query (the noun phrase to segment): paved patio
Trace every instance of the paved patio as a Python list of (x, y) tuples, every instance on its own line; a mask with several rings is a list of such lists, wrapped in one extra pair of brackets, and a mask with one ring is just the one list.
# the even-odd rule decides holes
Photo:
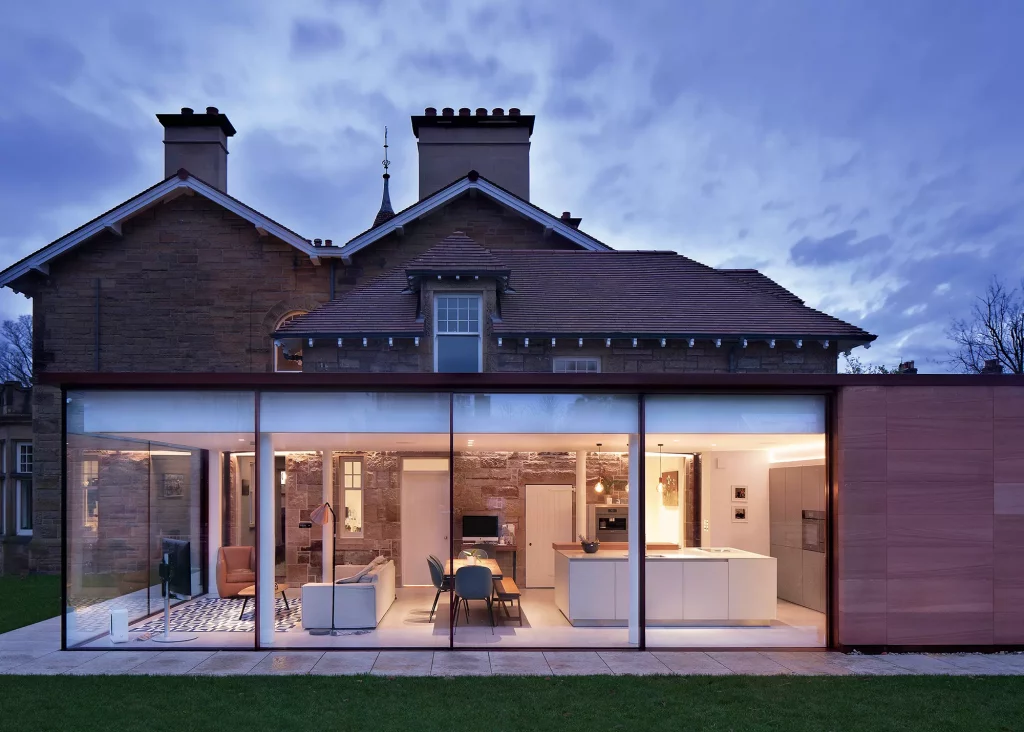
[(982, 654), (926, 654), (848, 655), (830, 652), (594, 652), (572, 651), (558, 652), (344, 651), (330, 652), (308, 651), (134, 651), (130, 650), (61, 652), (59, 648), (59, 618), (55, 618), (0, 635), (0, 674), (72, 675), (338, 675), (367, 674), (389, 676), (598, 675), (962, 675), (1024, 675), (1024, 653)]

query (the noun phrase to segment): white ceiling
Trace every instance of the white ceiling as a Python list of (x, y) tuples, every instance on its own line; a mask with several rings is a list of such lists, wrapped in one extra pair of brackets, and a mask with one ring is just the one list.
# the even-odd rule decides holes
[[(280, 433), (274, 435), (273, 444), (276, 451), (336, 450), (343, 451), (383, 451), (445, 453), (449, 448), (449, 436), (445, 434), (367, 433)], [(661, 442), (665, 453), (680, 452), (709, 452), (751, 450), (807, 449), (824, 452), (824, 435), (806, 434), (662, 434), (647, 434), (646, 445), (649, 454), (657, 454)], [(570, 452), (579, 450), (596, 451), (599, 442), (603, 452), (625, 452), (628, 448), (628, 436), (624, 434), (455, 434), (455, 451), (513, 451)], [(254, 435), (245, 433), (134, 433), (117, 435), (134, 441), (159, 443), (221, 451), (251, 451), (255, 448)], [(70, 446), (94, 449), (112, 449), (107, 440), (81, 435), (69, 435)]]

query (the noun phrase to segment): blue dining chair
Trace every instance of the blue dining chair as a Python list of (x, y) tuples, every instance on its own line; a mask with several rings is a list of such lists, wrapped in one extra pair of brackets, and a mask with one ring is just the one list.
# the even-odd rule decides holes
[(443, 566), (437, 557), (430, 555), (427, 560), (433, 585), (435, 586), (436, 590), (435, 598), (427, 621), (431, 623), (438, 601), (439, 597), (442, 592), (448, 592), (451, 588), (450, 577), (445, 576)]
[(467, 623), (469, 619), (469, 600), (485, 600), (493, 635), (494, 629), (494, 620), (492, 603), (493, 589), (493, 579), (491, 570), (487, 566), (475, 565), (466, 565), (456, 570), (454, 587), (455, 593), (454, 625), (457, 629), (459, 607), (461, 603), (465, 608)]

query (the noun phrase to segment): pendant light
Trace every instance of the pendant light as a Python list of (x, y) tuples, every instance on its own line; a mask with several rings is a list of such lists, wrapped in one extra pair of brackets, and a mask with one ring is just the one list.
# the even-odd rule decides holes
[[(596, 493), (603, 493), (604, 487), (600, 473), (596, 484), (594, 489)], [(597, 452), (599, 455), (602, 443), (596, 443), (597, 447)]]
[(662, 493), (664, 489), (662, 464), (662, 455), (663, 443), (658, 443), (659, 451), (659, 480), (657, 485), (657, 489), (658, 493)]

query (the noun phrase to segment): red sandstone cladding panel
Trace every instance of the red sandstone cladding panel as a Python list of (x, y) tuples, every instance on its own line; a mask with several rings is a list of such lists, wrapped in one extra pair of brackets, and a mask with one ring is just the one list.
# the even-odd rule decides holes
[(995, 516), (994, 539), (995, 565), (994, 569), (995, 583), (995, 612), (1000, 613), (1024, 613), (1024, 561), (1020, 560), (1024, 552), (1024, 515)]
[(887, 605), (889, 613), (924, 613), (939, 614), (962, 613), (993, 613), (993, 580), (991, 574), (986, 578), (969, 575), (936, 577), (921, 579), (889, 579), (887, 585)]
[(887, 616), (887, 632), (888, 644), (903, 646), (920, 646), (989, 645), (993, 643), (994, 634), (993, 630), (994, 616), (990, 610), (981, 612), (890, 612)]
[(886, 624), (886, 601), (887, 583), (885, 579), (848, 579), (838, 582), (840, 612), (837, 616), (839, 641), (842, 645), (884, 645), (887, 639)]
[(996, 482), (994, 486), (995, 490), (994, 513), (997, 515), (1024, 515), (1024, 482), (1016, 483), (1002, 483)]
[(996, 386), (994, 390), (994, 415), (995, 419), (1008, 418), (1021, 418), (1024, 413), (1024, 387), (1018, 386)]
[(945, 578), (952, 582), (965, 578), (991, 579), (993, 570), (993, 517), (991, 513), (979, 515), (888, 515), (887, 520), (887, 567), (889, 580)]
[(1024, 414), (1014, 418), (1007, 418), (1001, 417), (994, 420), (994, 435), (993, 439), (994, 459), (994, 476), (996, 482), (1024, 483)]
[(838, 513), (848, 515), (885, 515), (887, 507), (888, 484), (882, 481), (868, 482), (847, 481), (842, 484), (841, 489), (838, 493)]
[(990, 450), (992, 445), (992, 419), (993, 415), (992, 390), (987, 387), (896, 387), (888, 390), (887, 399), (888, 449), (893, 450), (938, 449), (971, 449)]
[(841, 448), (847, 450), (857, 450), (886, 449), (886, 425), (887, 401), (884, 387), (851, 387), (841, 389), (838, 399), (838, 436)]
[(840, 478), (840, 493), (842, 484), (846, 482), (879, 482), (887, 480), (887, 452), (882, 449), (845, 449), (840, 445), (841, 454), (840, 458), (842, 466)]
[(1024, 645), (1024, 609), (1012, 612), (996, 612), (993, 642), (998, 645)]
[(839, 581), (866, 579), (884, 579), (886, 575), (886, 515), (849, 515), (841, 514), (837, 520), (838, 536), (837, 577)]
[(887, 510), (890, 515), (920, 515), (924, 514), (981, 515), (992, 514), (994, 505), (993, 483), (989, 482), (974, 483), (967, 480), (960, 482), (941, 483), (935, 482), (915, 482), (893, 481), (888, 484), (887, 499)]
[(890, 482), (942, 482), (965, 483), (991, 482), (993, 478), (993, 453), (991, 449), (985, 450), (913, 449), (888, 449), (887, 454), (887, 474)]

